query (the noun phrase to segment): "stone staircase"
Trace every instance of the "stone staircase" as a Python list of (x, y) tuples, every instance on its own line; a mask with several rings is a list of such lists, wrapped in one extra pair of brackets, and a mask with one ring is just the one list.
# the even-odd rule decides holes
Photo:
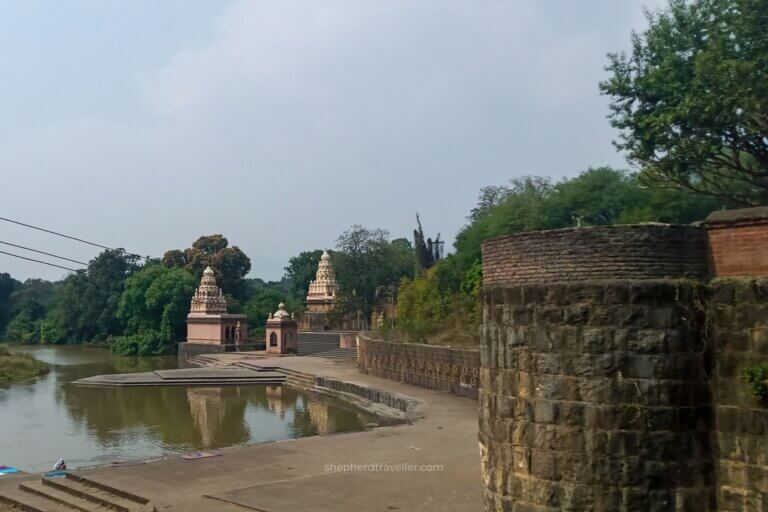
[(338, 362), (354, 362), (357, 358), (357, 348), (337, 348), (312, 354), (315, 357), (320, 357)]
[(330, 332), (326, 333), (321, 332), (317, 333), (304, 332), (300, 332), (298, 336), (298, 355), (303, 356), (316, 354), (330, 351), (339, 348), (340, 341), (340, 337), (339, 333)]
[(10, 506), (12, 510), (22, 510), (28, 512), (106, 512), (110, 511), (125, 512), (156, 512), (156, 508), (145, 498), (75, 474), (68, 473), (62, 478), (30, 477), (16, 480), (17, 484), (3, 486), (0, 490), (0, 502)]
[(284, 382), (294, 387), (303, 388), (309, 388), (313, 386), (315, 382), (315, 377), (312, 375), (286, 368), (266, 366), (260, 366), (256, 363), (247, 361), (237, 362), (235, 366), (259, 372), (275, 372), (284, 375)]

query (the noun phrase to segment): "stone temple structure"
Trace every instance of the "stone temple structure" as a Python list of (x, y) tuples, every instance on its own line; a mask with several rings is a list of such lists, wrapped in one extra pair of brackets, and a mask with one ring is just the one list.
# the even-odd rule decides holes
[(278, 311), (270, 315), (266, 323), (266, 349), (267, 353), (282, 354), (296, 354), (298, 350), (298, 324), (293, 315), (288, 313), (285, 309), (285, 305), (281, 302), (278, 307)]
[(337, 288), (336, 277), (331, 263), (331, 259), (328, 252), (324, 251), (321, 257), (316, 274), (315, 280), (310, 282), (306, 299), (306, 308), (301, 323), (302, 330), (315, 331), (329, 330), (333, 327), (329, 318), (329, 314), (333, 307)]
[(221, 289), (217, 286), (213, 269), (208, 267), (204, 270), (200, 285), (195, 292), (191, 302), (191, 307), (187, 319), (187, 343), (202, 345), (233, 345), (243, 343), (247, 340), (248, 331), (247, 316), (240, 314), (228, 314), (226, 301)]

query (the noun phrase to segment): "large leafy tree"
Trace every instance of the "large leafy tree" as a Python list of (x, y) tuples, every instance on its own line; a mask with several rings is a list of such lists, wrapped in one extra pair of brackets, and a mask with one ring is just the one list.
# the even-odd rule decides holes
[(337, 280), (339, 285), (339, 296), (337, 304), (340, 313), (360, 313), (364, 322), (369, 322), (375, 307), (383, 302), (392, 300), (396, 292), (398, 284), (403, 277), (412, 277), (414, 272), (413, 259), (413, 249), (407, 239), (397, 239), (390, 242), (388, 232), (380, 229), (371, 229), (358, 225), (354, 225), (341, 234), (336, 242), (337, 251), (333, 255), (333, 263), (336, 269)]
[(45, 320), (45, 324), (50, 330), (52, 339), (46, 341), (57, 343), (77, 343), (85, 341), (105, 341), (108, 337), (122, 334), (124, 327), (123, 321), (116, 315), (126, 278), (139, 268), (137, 262), (138, 257), (127, 253), (121, 249), (104, 251), (89, 262), (87, 271), (71, 274), (57, 287), (54, 298), (54, 304)]
[(611, 97), (611, 121), (622, 133), (617, 146), (628, 153), (629, 158), (643, 168), (642, 178), (651, 183), (686, 189), (723, 198), (741, 205), (768, 205), (768, 30), (768, 3), (764, 0), (671, 0), (668, 10), (648, 14), (649, 28), (643, 34), (632, 34), (632, 52), (610, 54), (607, 69), (612, 75), (600, 85), (602, 91)]
[(315, 277), (319, 262), (323, 252), (322, 250), (313, 250), (311, 251), (305, 251), (291, 258), (287, 267), (285, 267), (286, 275), (290, 283), (290, 292), (291, 296), (294, 300), (303, 301), (307, 293), (309, 284)]
[(190, 271), (180, 268), (169, 268), (156, 264), (149, 264), (129, 277), (125, 283), (125, 287), (120, 299), (117, 316), (124, 321), (127, 335), (137, 334), (152, 330), (157, 331), (171, 344), (179, 341), (185, 337), (186, 316), (189, 311), (190, 301), (198, 282)]
[(238, 298), (242, 298), (246, 293), (243, 279), (251, 269), (251, 262), (247, 255), (237, 246), (230, 246), (227, 238), (219, 234), (198, 237), (191, 247), (183, 250), (171, 250), (166, 252), (162, 260), (163, 264), (167, 267), (182, 267), (192, 272), (198, 280), (206, 267), (210, 266), (214, 269), (218, 284), (224, 292)]

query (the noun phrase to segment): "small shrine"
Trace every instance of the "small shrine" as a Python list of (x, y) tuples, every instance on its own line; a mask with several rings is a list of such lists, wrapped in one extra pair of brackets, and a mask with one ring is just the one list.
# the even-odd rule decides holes
[(302, 318), (302, 330), (317, 331), (329, 330), (332, 326), (328, 316), (333, 308), (337, 287), (335, 273), (331, 263), (331, 258), (328, 252), (324, 251), (321, 257), (316, 274), (315, 280), (310, 282), (306, 299), (306, 308)]
[(213, 269), (208, 267), (204, 270), (200, 285), (196, 290), (191, 301), (190, 311), (187, 317), (187, 343), (191, 344), (214, 345), (234, 345), (246, 342), (248, 335), (247, 316), (242, 314), (228, 314), (226, 300), (221, 289), (217, 286)]
[(267, 353), (278, 354), (296, 354), (298, 350), (298, 324), (293, 315), (288, 313), (285, 309), (285, 305), (280, 303), (276, 312), (269, 315), (266, 324), (266, 349)]

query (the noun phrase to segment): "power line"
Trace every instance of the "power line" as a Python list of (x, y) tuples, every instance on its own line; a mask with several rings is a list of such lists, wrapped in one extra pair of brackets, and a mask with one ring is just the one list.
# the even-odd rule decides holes
[(81, 270), (71, 268), (35, 259), (3, 251), (0, 250), (0, 254), (3, 254), (21, 259), (39, 263), (46, 265), (63, 269), (74, 272), (77, 272)]
[[(0, 220), (12, 223), (29, 228), (37, 230), (58, 236), (69, 239), (100, 248), (114, 251), (115, 249), (104, 245), (89, 241), (76, 237), (68, 235), (51, 230), (10, 219), (2, 217), (0, 217)], [(148, 260), (151, 258), (135, 254), (129, 253), (129, 255)]]
[(0, 240), (0, 244), (7, 245), (26, 250), (53, 257), (59, 259), (83, 265), (88, 267), (88, 263), (83, 262), (60, 256), (50, 253), (23, 246)]

